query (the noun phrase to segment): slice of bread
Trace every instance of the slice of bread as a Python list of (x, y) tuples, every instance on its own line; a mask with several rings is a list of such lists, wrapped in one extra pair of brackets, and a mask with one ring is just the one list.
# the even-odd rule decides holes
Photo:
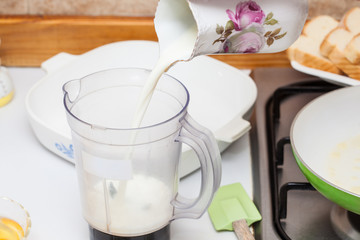
[(360, 8), (358, 7), (354, 7), (346, 12), (343, 17), (341, 21), (341, 25), (347, 30), (353, 33), (354, 35), (360, 33)]
[(315, 42), (320, 44), (328, 33), (339, 25), (339, 21), (338, 21), (334, 18), (327, 15), (321, 15), (314, 18), (313, 18), (305, 24), (303, 30), (303, 34), (310, 38), (314, 40)]
[(314, 18), (307, 22), (304, 27), (302, 35), (297, 39), (294, 44), (287, 49), (287, 53), (288, 57), (291, 61), (296, 61), (301, 64), (305, 66), (321, 70), (338, 74), (341, 74), (341, 70), (340, 70), (328, 59), (324, 57), (320, 54), (320, 45), (324, 38), (330, 31), (338, 26), (339, 22), (333, 18), (325, 15), (321, 15)]
[(344, 54), (345, 56), (351, 63), (356, 64), (360, 64), (360, 34), (356, 34), (352, 39), (346, 46), (344, 50)]
[(302, 34), (296, 42), (288, 49), (287, 53), (290, 60), (294, 60), (303, 65), (312, 68), (334, 73), (339, 74), (345, 74), (352, 78), (360, 80), (360, 7), (354, 7), (345, 13), (340, 23), (330, 16), (318, 16), (307, 22), (304, 27)]
[(328, 57), (335, 47), (337, 46), (342, 50), (343, 50), (348, 42), (352, 39), (353, 35), (352, 33), (343, 28), (339, 27), (338, 27), (329, 32), (324, 39), (320, 45), (320, 52), (324, 57)]
[(305, 41), (308, 41), (306, 36), (302, 35), (300, 35), (298, 39), (286, 50), (286, 53), (290, 61), (296, 60), (295, 57), (295, 51), (297, 48), (301, 48), (302, 45), (306, 44)]
[(339, 68), (347, 75), (351, 78), (355, 79), (360, 80), (360, 65), (351, 63), (345, 56), (343, 50), (337, 47), (335, 47), (331, 53), (330, 52), (329, 59)]
[[(327, 57), (340, 69), (348, 76), (352, 78), (360, 80), (360, 65), (355, 64), (346, 57), (345, 50), (350, 43), (354, 37), (356, 33), (360, 32), (360, 8), (355, 7), (351, 9), (345, 14), (339, 27), (333, 30), (327, 35), (323, 41), (320, 46), (320, 51), (323, 56)], [(351, 49), (348, 49), (347, 52), (351, 51)]]
[(287, 53), (290, 60), (294, 60), (299, 63), (305, 66), (337, 74), (341, 74), (341, 71), (328, 59), (323, 57), (319, 52), (319, 44), (314, 44), (314, 40), (302, 34), (293, 45), (288, 49)]

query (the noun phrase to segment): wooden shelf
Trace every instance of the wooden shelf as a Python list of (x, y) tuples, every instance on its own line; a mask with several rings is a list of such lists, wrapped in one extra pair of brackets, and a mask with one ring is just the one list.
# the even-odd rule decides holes
[[(153, 18), (113, 17), (78, 17), (58, 16), (54, 17), (46, 16), (2, 16), (0, 19), (0, 36), (1, 40), (0, 51), (1, 65), (8, 66), (38, 66), (47, 59), (60, 52), (65, 52), (73, 54), (81, 54), (95, 48), (105, 44), (118, 41), (135, 40), (146, 40), (157, 41), (157, 38), (154, 27)], [(254, 54), (232, 55), (217, 55), (212, 57), (225, 62), (237, 68), (243, 68), (250, 69), (258, 67), (289, 67), (290, 65), (285, 52), (273, 54)]]

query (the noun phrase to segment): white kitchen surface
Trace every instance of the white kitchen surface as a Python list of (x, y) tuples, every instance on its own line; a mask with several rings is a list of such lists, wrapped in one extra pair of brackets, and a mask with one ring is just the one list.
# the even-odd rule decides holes
[[(49, 151), (40, 144), (33, 133), (28, 121), (25, 106), (25, 97), (29, 89), (40, 79), (45, 76), (45, 72), (39, 68), (8, 68), (15, 87), (15, 97), (8, 105), (0, 108), (0, 196), (7, 196), (21, 203), (29, 211), (32, 221), (32, 227), (28, 240), (88, 240), (88, 225), (82, 217), (75, 169), (73, 165)], [(230, 146), (222, 155), (223, 164), (222, 185), (238, 182), (242, 183), (248, 194), (252, 196), (251, 167), (251, 162), (249, 144), (249, 135), (246, 134)], [(207, 212), (199, 219), (181, 219), (171, 222), (171, 240), (236, 240), (234, 232), (216, 232), (213, 228)], [(200, 172), (198, 170), (180, 181), (180, 193), (189, 197), (194, 197), (198, 194), (200, 183)]]

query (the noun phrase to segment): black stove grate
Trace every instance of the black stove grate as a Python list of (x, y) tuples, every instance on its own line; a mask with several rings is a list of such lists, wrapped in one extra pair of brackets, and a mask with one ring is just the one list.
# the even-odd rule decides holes
[[(278, 134), (281, 122), (282, 121), (281, 116), (287, 114), (280, 111), (284, 101), (297, 95), (312, 94), (314, 93), (320, 95), (338, 88), (340, 87), (318, 80), (312, 80), (310, 81), (300, 82), (281, 87), (277, 89), (269, 100), (266, 105), (266, 115), (267, 135), (270, 177), (270, 182), (274, 222), (275, 228), (281, 239), (291, 240), (292, 239), (296, 239), (297, 234), (292, 234), (291, 228), (286, 228), (287, 224), (286, 224), (289, 196), (290, 191), (312, 191), (316, 190), (306, 181), (291, 181), (288, 177), (285, 182), (284, 180), (279, 180), (279, 176), (288, 170), (284, 166), (284, 161), (295, 161), (295, 159), (289, 156), (285, 159), (284, 158), (286, 148), (291, 148), (289, 135), (281, 136)], [(292, 124), (287, 121), (287, 125)], [(294, 237), (290, 237), (291, 233)]]

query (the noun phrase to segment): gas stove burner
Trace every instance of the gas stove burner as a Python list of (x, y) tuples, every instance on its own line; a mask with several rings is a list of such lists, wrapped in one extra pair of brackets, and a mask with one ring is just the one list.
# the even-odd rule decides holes
[[(300, 170), (293, 155), (289, 137), (291, 125), (297, 113), (309, 102), (326, 93), (339, 88), (340, 87), (326, 82), (320, 79), (285, 68), (269, 69), (254, 69), (253, 76), (258, 87), (258, 96), (255, 107), (255, 113), (252, 118), (252, 129), (250, 133), (252, 150), (253, 170), (254, 201), (262, 215), (263, 220), (254, 224), (256, 240), (291, 240), (296, 239), (317, 240), (321, 239), (332, 240), (340, 240), (340, 232), (351, 232), (347, 239), (360, 239), (359, 230), (354, 227), (360, 227), (360, 221), (350, 213), (344, 213), (348, 223), (346, 226), (352, 226), (351, 228), (341, 227), (334, 228), (330, 217), (332, 209), (335, 204), (322, 195), (311, 186)], [(339, 231), (343, 229), (353, 229), (357, 230)], [(340, 217), (338, 222), (345, 222)], [(351, 235), (354, 231), (359, 235)]]
[(356, 240), (360, 239), (360, 215), (355, 214), (340, 207), (341, 206), (334, 205), (334, 206), (331, 211), (331, 222), (335, 231), (341, 239), (346, 240)]

